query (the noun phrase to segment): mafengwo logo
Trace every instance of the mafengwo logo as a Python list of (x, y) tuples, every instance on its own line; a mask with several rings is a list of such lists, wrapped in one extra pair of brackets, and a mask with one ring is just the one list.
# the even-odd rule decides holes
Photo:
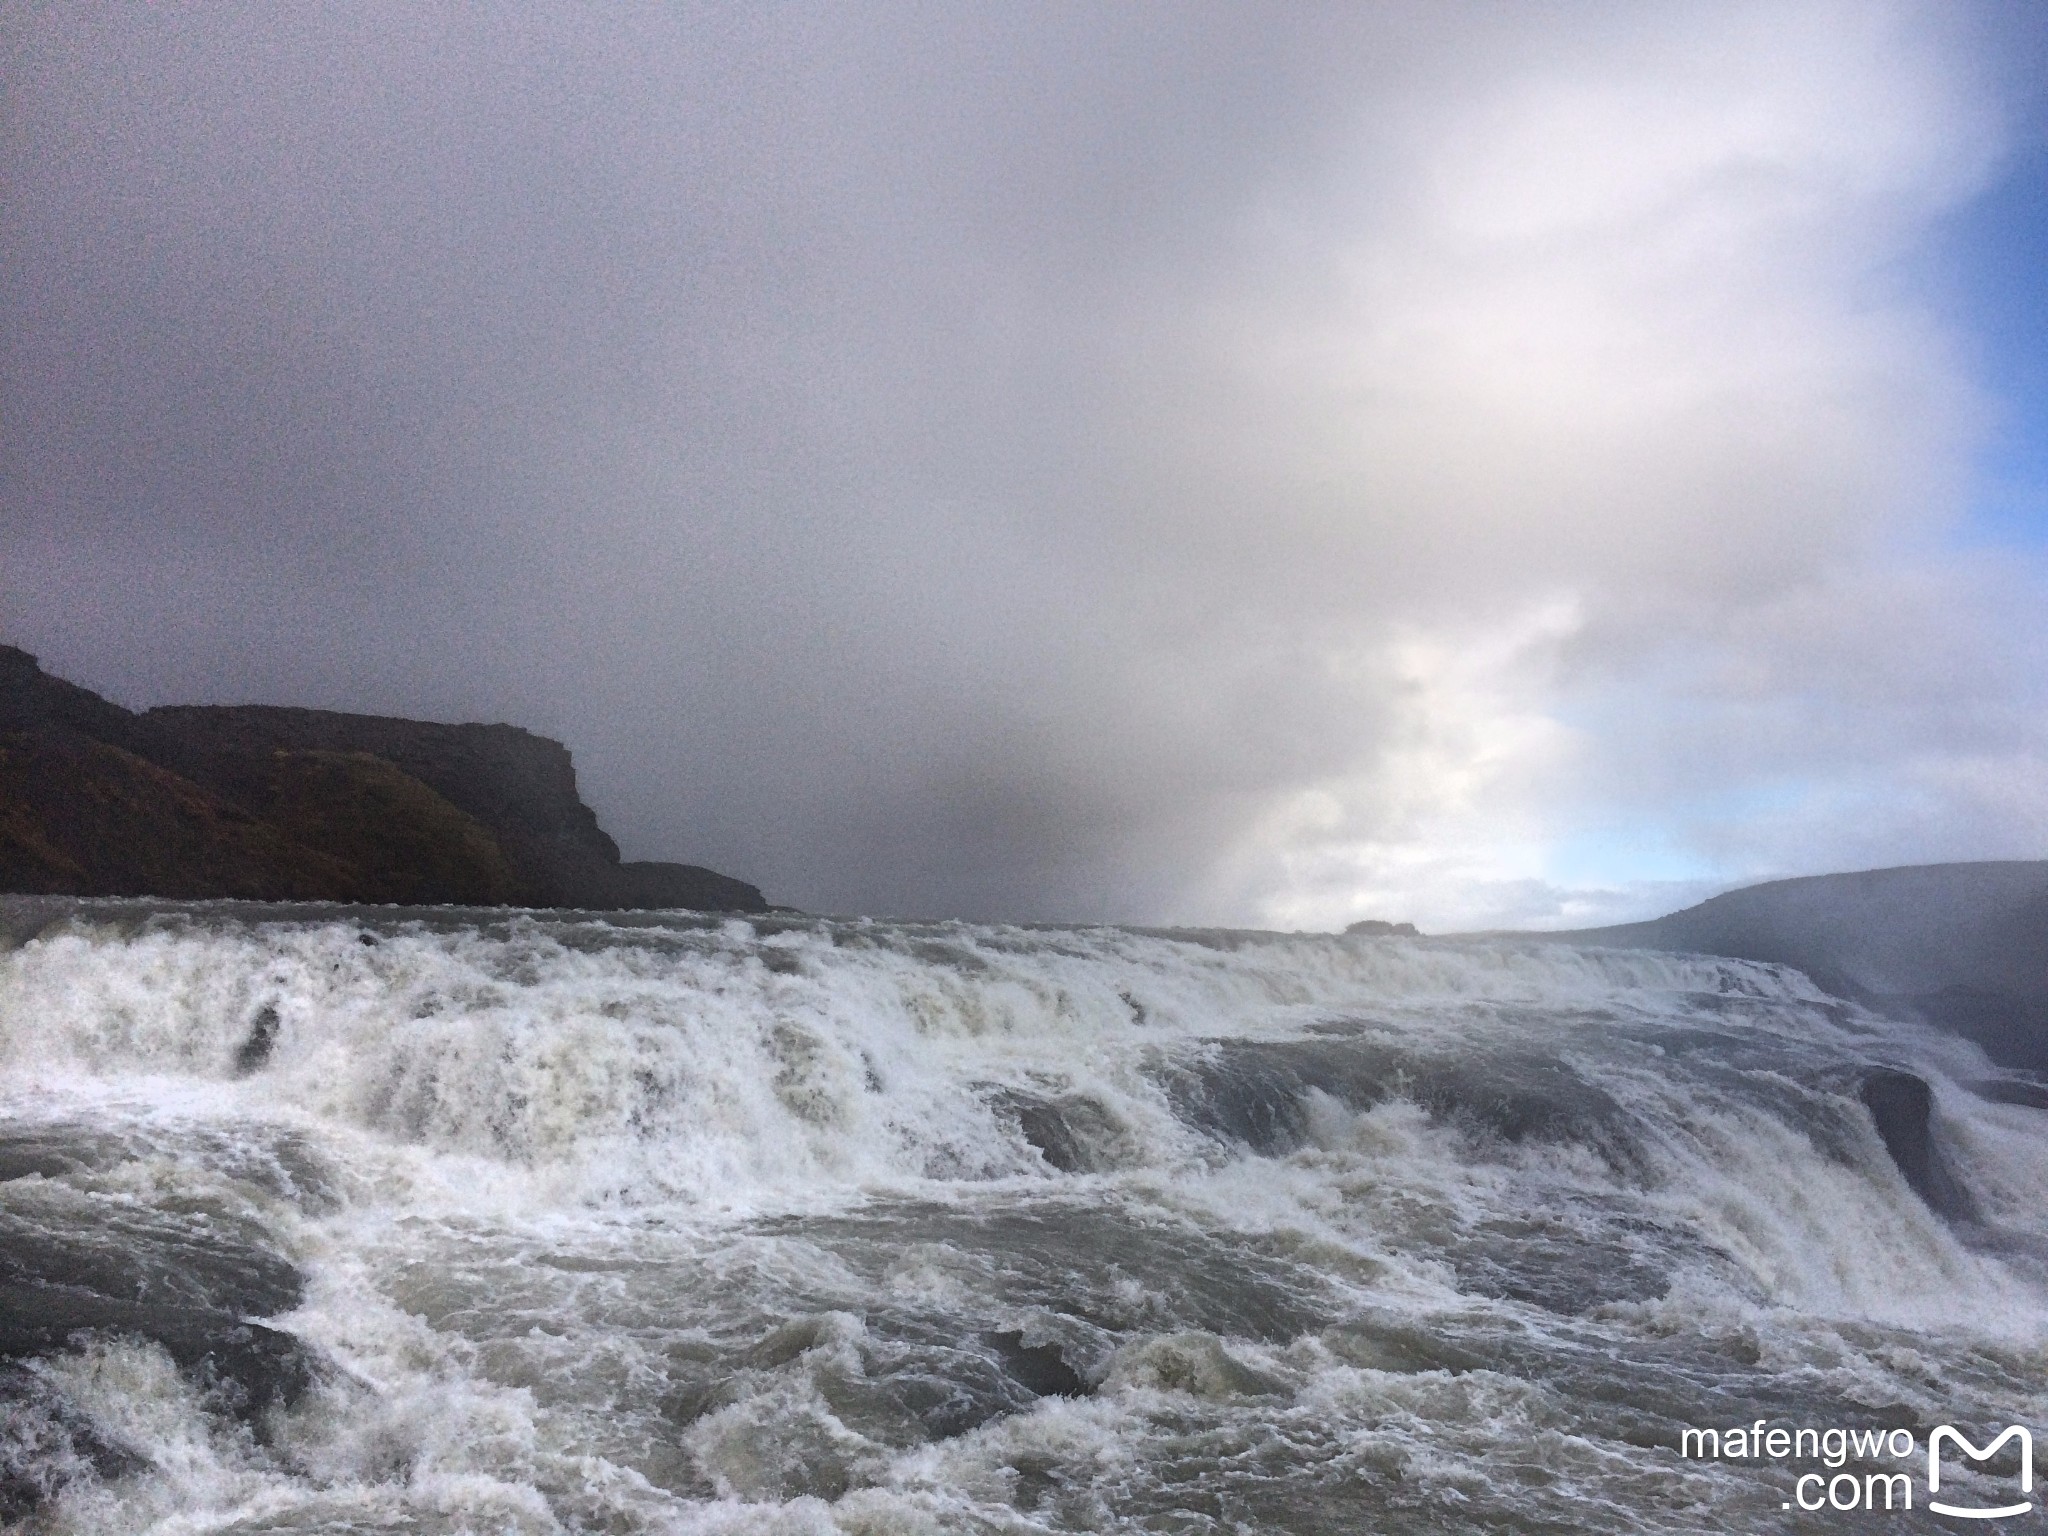
[(1950, 1443), (1971, 1460), (1987, 1461), (2007, 1442), (2017, 1438), (2019, 1445), (2017, 1481), (2019, 1492), (2031, 1494), (2033, 1465), (2031, 1433), (2027, 1428), (2010, 1426), (1981, 1450), (1951, 1426), (1943, 1425), (1932, 1430), (1928, 1442), (1928, 1474), (1929, 1510), (1953, 1517), (1976, 1519), (2000, 1519), (2026, 1514), (2032, 1507), (2031, 1498), (1996, 1507), (1956, 1506), (1932, 1498), (1940, 1489), (1943, 1443)]
[[(1681, 1433), (1680, 1455), (1726, 1461), (1820, 1462), (1824, 1469), (1801, 1472), (1780, 1507), (1808, 1511), (1902, 1511), (1916, 1508), (1916, 1487), (1910, 1470), (1920, 1445), (1909, 1429), (1794, 1429), (1761, 1421), (1723, 1431), (1688, 1429)], [(2030, 1429), (2010, 1425), (1981, 1447), (1952, 1425), (1936, 1426), (1926, 1441), (1926, 1511), (1959, 1520), (2004, 1520), (2032, 1511), (2033, 1449)], [(1896, 1470), (1870, 1470), (1870, 1464), (1887, 1460), (1906, 1464)], [(2002, 1450), (2016, 1441), (2015, 1455), (1992, 1464)], [(1956, 1486), (1959, 1473), (1968, 1485), (1968, 1502)]]

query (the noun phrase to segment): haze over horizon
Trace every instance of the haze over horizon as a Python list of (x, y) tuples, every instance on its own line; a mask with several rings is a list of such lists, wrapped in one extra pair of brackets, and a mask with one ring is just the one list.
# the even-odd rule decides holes
[(630, 856), (705, 863), (809, 911), (1331, 928), (1368, 915), (1449, 928), (1590, 925), (1663, 913), (1726, 886), (1829, 869), (2048, 854), (2048, 12), (2016, 4), (1432, 5), (1037, 8), (639, 6), (581, 13), (340, 6), (12, 10), (0, 37), (0, 638), (121, 703), (255, 702), (521, 725), (568, 743), (590, 802)]

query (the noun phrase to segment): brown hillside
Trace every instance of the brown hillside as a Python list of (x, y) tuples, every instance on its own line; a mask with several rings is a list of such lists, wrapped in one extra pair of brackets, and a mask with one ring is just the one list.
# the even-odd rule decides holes
[(169, 706), (138, 715), (42, 671), (34, 656), (0, 644), (0, 890), (28, 893), (639, 909), (766, 910), (759, 889), (695, 865), (626, 862), (578, 794), (571, 756), (561, 744), (509, 725), (447, 724), (269, 706)]
[(258, 818), (158, 765), (62, 726), (0, 735), (0, 888), (34, 893), (362, 900), (365, 888), (357, 871), (329, 855), (307, 848)]

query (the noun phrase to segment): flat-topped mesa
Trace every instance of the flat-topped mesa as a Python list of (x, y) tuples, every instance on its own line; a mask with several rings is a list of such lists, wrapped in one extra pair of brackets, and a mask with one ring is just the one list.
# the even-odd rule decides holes
[(173, 706), (137, 715), (42, 672), (32, 656), (0, 646), (0, 888), (48, 893), (585, 907), (765, 910), (758, 888), (707, 869), (668, 863), (627, 863), (578, 793), (571, 753), (557, 742), (509, 725), (449, 724), (271, 706)]
[(267, 808), (305, 797), (278, 783), (277, 764), (307, 757), (335, 768), (335, 757), (365, 756), (390, 764), (488, 831), (519, 887), (508, 895), (533, 905), (601, 906), (613, 904), (620, 861), (619, 850), (578, 794), (571, 756), (562, 744), (509, 725), (452, 725), (306, 709), (260, 706), (174, 706), (150, 710), (140, 718), (153, 734), (158, 760), (231, 800)]

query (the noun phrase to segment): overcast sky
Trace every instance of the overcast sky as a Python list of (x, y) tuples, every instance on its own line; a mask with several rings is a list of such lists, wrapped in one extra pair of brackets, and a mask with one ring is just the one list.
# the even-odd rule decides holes
[(2047, 12), (2026, 4), (886, 4), (716, 7), (38, 6), (0, 0), (0, 636), (123, 703), (258, 702), (524, 724), (572, 746), (586, 796), (632, 856), (710, 863), (814, 911), (1327, 927), (1372, 914), (1446, 928), (1630, 918), (1758, 877), (1927, 860), (2048, 856), (2048, 253)]

